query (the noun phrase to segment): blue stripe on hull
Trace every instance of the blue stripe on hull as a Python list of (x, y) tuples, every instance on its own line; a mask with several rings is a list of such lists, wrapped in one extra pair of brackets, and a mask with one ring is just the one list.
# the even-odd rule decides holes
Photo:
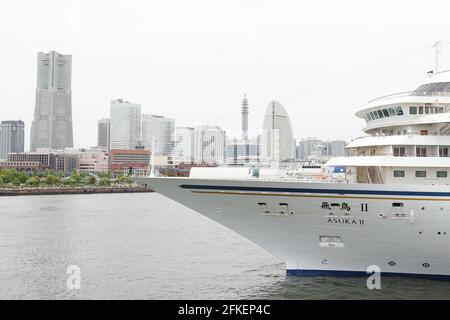
[[(288, 275), (301, 276), (324, 276), (347, 277), (367, 277), (371, 275), (363, 271), (355, 271), (333, 270), (314, 270), (292, 269), (287, 269), (286, 272)], [(382, 272), (381, 275), (384, 276), (389, 276), (408, 277), (429, 279), (450, 280), (450, 275), (423, 274), (405, 273), (386, 272)]]
[(370, 195), (386, 195), (409, 196), (427, 196), (450, 197), (450, 192), (430, 192), (408, 191), (395, 191), (373, 190), (361, 190), (339, 189), (322, 189), (300, 188), (287, 188), (265, 187), (232, 186), (204, 185), (192, 185), (184, 184), (179, 186), (184, 189), (207, 190), (225, 190), (244, 191), (267, 192), (287, 192), (302, 193), (325, 194), (337, 194), (342, 195), (347, 194)]

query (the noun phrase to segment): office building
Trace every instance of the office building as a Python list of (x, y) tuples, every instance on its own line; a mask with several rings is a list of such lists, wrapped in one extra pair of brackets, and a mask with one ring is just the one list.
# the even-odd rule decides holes
[[(173, 145), (174, 137), (174, 119), (156, 115), (144, 114), (142, 117), (142, 144), (144, 148), (149, 150), (156, 155), (163, 155), (167, 156), (172, 154)], [(155, 150), (153, 150), (153, 136), (154, 138), (154, 146)]]
[(111, 100), (110, 107), (110, 149), (134, 149), (141, 144), (140, 134), (141, 136), (141, 105), (129, 102), (122, 99)]
[(30, 147), (31, 151), (35, 151), (40, 148), (47, 148), (55, 150), (63, 150), (67, 147), (73, 147), (72, 111), (71, 98), (71, 69), (72, 59), (71, 55), (58, 54), (55, 50), (48, 53), (39, 52), (37, 59), (37, 78), (36, 95), (34, 119), (31, 126)]
[(109, 166), (109, 154), (107, 149), (102, 147), (87, 148), (89, 149), (81, 148), (67, 148), (65, 151), (66, 154), (74, 155), (78, 156), (79, 160), (79, 171), (82, 172), (91, 173), (108, 172)]
[(261, 156), (263, 159), (272, 161), (276, 163), (284, 161), (293, 160), (295, 157), (293, 132), (290, 120), (288, 114), (283, 106), (278, 101), (272, 101), (267, 107), (264, 118), (262, 139), (261, 144)]
[(6, 160), (8, 153), (24, 152), (24, 122), (20, 120), (16, 121), (1, 121), (0, 126), (0, 160)]
[(108, 150), (110, 149), (110, 119), (108, 118), (103, 118), (105, 119), (100, 119), (98, 122), (97, 146), (104, 148)]
[(296, 160), (302, 161), (305, 160), (325, 160), (332, 157), (344, 156), (347, 154), (345, 147), (347, 143), (345, 141), (341, 140), (324, 141), (316, 138), (309, 137), (309, 138), (300, 140), (296, 149)]
[(71, 174), (75, 170), (79, 170), (79, 159), (78, 155), (66, 154), (63, 152), (55, 152), (51, 150), (40, 149), (36, 152), (16, 153), (9, 153), (7, 161), (12, 163), (14, 161), (17, 165), (35, 162), (39, 163), (41, 167), (50, 169), (55, 172), (61, 172), (66, 175)]
[(210, 164), (223, 164), (225, 161), (226, 136), (225, 132), (219, 126), (213, 126), (206, 125), (202, 126), (198, 126), (194, 128), (194, 161), (196, 162)]
[(175, 139), (172, 154), (174, 161), (179, 162), (192, 162), (194, 159), (194, 128), (188, 127), (175, 127)]
[(115, 173), (122, 172), (127, 174), (129, 173), (133, 174), (148, 173), (150, 169), (150, 151), (148, 150), (137, 149), (133, 150), (127, 149), (111, 149), (109, 152), (109, 170)]
[(344, 156), (346, 155), (346, 151), (345, 147), (347, 144), (347, 142), (342, 140), (334, 140), (329, 142), (329, 155), (333, 157), (339, 157)]
[(238, 138), (231, 139), (227, 139), (226, 152), (226, 163), (232, 165), (237, 165), (254, 164), (260, 162), (260, 136), (255, 137), (244, 139), (236, 139)]

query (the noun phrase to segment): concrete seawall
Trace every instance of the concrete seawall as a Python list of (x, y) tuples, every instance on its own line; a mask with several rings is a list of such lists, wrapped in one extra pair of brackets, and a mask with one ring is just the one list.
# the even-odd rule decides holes
[(150, 192), (154, 192), (153, 190), (147, 187), (143, 186), (113, 186), (109, 187), (105, 186), (100, 187), (85, 186), (81, 187), (65, 187), (31, 188), (0, 188), (0, 196), (8, 196), (31, 195), (45, 195), (68, 194), (87, 194), (110, 193), (127, 193)]

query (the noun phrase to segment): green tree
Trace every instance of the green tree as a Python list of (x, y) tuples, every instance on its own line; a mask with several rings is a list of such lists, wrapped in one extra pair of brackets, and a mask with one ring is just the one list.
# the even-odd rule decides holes
[(25, 183), (28, 178), (29, 177), (27, 173), (23, 171), (21, 171), (16, 178), (19, 179), (20, 183), (23, 184)]
[(0, 177), (1, 175), (4, 184), (7, 184), (11, 182), (12, 180), (12, 176), (10, 170), (6, 169), (2, 169), (0, 172)]
[(68, 178), (63, 180), (63, 184), (66, 185), (72, 186), (77, 184), (77, 181), (71, 177)]
[(28, 179), (27, 178), (26, 184), (30, 186), (36, 187), (39, 186), (40, 182), (40, 178), (36, 176), (33, 176)]
[(44, 172), (44, 177), (48, 177), (49, 175), (53, 175), (53, 173), (50, 169), (46, 168)]
[(111, 180), (107, 178), (101, 178), (99, 182), (100, 185), (103, 186), (109, 186), (111, 184)]
[(39, 176), (39, 172), (38, 172), (37, 168), (33, 168), (32, 175), (34, 177), (38, 177)]
[(122, 175), (122, 176), (119, 177), (119, 182), (123, 184), (130, 184), (134, 181), (131, 178), (127, 177)]
[(58, 182), (58, 178), (53, 175), (48, 175), (45, 179), (45, 183), (48, 185), (54, 185)]
[(96, 182), (96, 178), (93, 176), (87, 176), (85, 180), (87, 184), (92, 185), (94, 185)]
[(16, 186), (20, 186), (21, 182), (19, 178), (17, 176), (12, 182), (13, 185)]
[(76, 169), (72, 171), (71, 178), (76, 181), (76, 183), (82, 182), (81, 181), (81, 177), (77, 170)]

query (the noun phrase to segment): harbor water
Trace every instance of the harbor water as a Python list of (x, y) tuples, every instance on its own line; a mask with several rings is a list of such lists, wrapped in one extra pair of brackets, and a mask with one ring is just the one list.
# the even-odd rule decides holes
[[(0, 299), (450, 299), (450, 281), (417, 279), (397, 277), (381, 277), (381, 290), (367, 290), (366, 277), (299, 277), (286, 275), (283, 263), (269, 253), (242, 237), (203, 216), (156, 193), (126, 194), (52, 195), (6, 197), (0, 198)], [(79, 272), (79, 289), (67, 285), (74, 265)]]

